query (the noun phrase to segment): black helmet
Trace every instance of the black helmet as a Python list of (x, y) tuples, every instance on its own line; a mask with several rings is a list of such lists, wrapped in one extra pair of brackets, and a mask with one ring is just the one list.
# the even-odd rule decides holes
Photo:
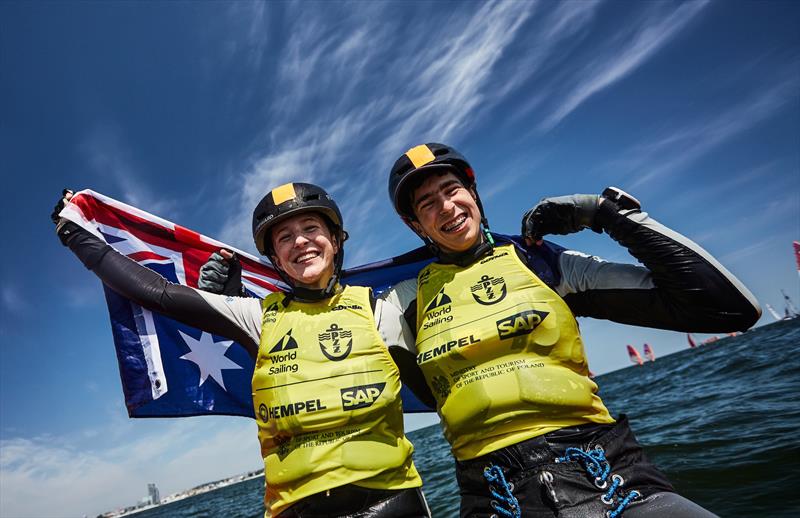
[[(294, 287), (294, 293), (304, 299), (317, 300), (328, 298), (335, 294), (343, 263), (343, 243), (348, 237), (343, 228), (341, 213), (336, 203), (325, 190), (315, 185), (306, 183), (287, 183), (270, 191), (259, 203), (254, 210), (252, 222), (254, 240), (259, 253), (268, 256), (273, 251), (269, 230), (281, 221), (304, 212), (314, 212), (322, 214), (332, 225), (331, 231), (337, 238), (339, 249), (334, 259), (334, 274), (325, 289), (321, 290)], [(293, 287), (293, 281), (276, 265), (276, 269), (286, 283)]]
[[(391, 170), (389, 181), (389, 194), (396, 211), (407, 222), (415, 218), (410, 203), (410, 197), (409, 186), (414, 183), (409, 181), (426, 171), (437, 170), (448, 170), (457, 175), (467, 188), (475, 186), (475, 176), (472, 168), (465, 158), (457, 151), (451, 147), (438, 143), (427, 143), (412, 148), (398, 158)], [(482, 205), (477, 199), (482, 218), (484, 217)]]
[(322, 213), (334, 226), (335, 233), (340, 240), (340, 247), (343, 240), (342, 217), (338, 206), (325, 190), (315, 185), (306, 183), (288, 183), (274, 189), (264, 196), (253, 212), (252, 224), (254, 241), (259, 252), (263, 255), (268, 255), (271, 250), (271, 245), (268, 230), (280, 221), (303, 212), (312, 211)]
[(475, 256), (481, 255), (494, 247), (494, 240), (489, 230), (489, 225), (477, 189), (474, 171), (463, 155), (451, 147), (438, 143), (427, 143), (412, 148), (398, 158), (391, 170), (389, 181), (389, 194), (395, 209), (407, 225), (419, 236), (434, 255), (441, 256), (441, 251), (436, 243), (420, 232), (412, 225), (412, 221), (416, 219), (410, 201), (411, 187), (420, 184), (414, 179), (418, 179), (427, 172), (436, 171), (449, 171), (460, 178), (465, 187), (472, 190), (481, 218), (485, 241), (471, 252)]

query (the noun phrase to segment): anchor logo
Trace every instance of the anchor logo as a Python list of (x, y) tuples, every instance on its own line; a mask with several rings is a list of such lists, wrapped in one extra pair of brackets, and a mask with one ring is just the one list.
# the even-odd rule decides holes
[(318, 335), (319, 343), (321, 351), (329, 360), (336, 361), (340, 361), (346, 358), (352, 350), (352, 331), (340, 327), (334, 323), (324, 332)]
[(503, 300), (507, 294), (507, 288), (503, 277), (499, 277), (495, 278), (488, 275), (483, 275), (478, 282), (469, 288), (475, 301), (483, 305), (493, 305)]

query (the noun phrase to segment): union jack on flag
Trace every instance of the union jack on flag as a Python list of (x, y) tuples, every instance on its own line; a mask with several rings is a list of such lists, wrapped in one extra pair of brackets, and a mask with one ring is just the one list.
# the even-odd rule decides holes
[[(235, 415), (255, 418), (251, 395), (251, 381), (255, 362), (240, 344), (186, 325), (144, 308), (104, 286), (125, 400), (130, 417), (170, 417), (204, 415)], [(249, 295), (262, 298), (272, 292), (287, 289), (270, 264), (252, 255), (126, 204), (89, 190), (84, 190), (75, 194), (61, 214), (107, 243), (118, 252), (164, 276), (169, 281), (197, 288), (200, 268), (214, 251), (224, 248), (238, 253), (242, 268), (242, 282)], [(353, 269), (348, 283), (371, 286), (378, 292), (399, 281), (414, 276), (430, 259), (418, 252)], [(432, 410), (419, 402), (405, 386), (401, 392), (405, 412), (423, 412)]]

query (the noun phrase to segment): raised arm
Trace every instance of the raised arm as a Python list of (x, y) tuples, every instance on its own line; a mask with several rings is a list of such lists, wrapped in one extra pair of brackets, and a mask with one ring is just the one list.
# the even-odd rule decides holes
[[(645, 267), (605, 262), (601, 259), (576, 252), (566, 251), (561, 253), (558, 264), (562, 278), (556, 289), (576, 315), (607, 319), (622, 323), (681, 331), (710, 332), (725, 332), (749, 329), (759, 319), (761, 310), (756, 300), (743, 284), (706, 251), (684, 236), (660, 224), (641, 211), (636, 200), (623, 193), (617, 196), (607, 189), (608, 198), (594, 196), (564, 197), (545, 200), (527, 214), (523, 222), (524, 229), (533, 240), (545, 233), (570, 233), (588, 227), (598, 231), (604, 231), (629, 251)], [(533, 231), (530, 219), (537, 208), (541, 224), (538, 231)]]
[(261, 310), (257, 299), (227, 296), (203, 292), (187, 286), (172, 283), (157, 273), (122, 255), (94, 235), (68, 220), (62, 219), (58, 221), (57, 231), (62, 243), (70, 249), (88, 269), (92, 270), (106, 286), (146, 308), (207, 332), (235, 340), (247, 349), (248, 353), (255, 358), (258, 348)]

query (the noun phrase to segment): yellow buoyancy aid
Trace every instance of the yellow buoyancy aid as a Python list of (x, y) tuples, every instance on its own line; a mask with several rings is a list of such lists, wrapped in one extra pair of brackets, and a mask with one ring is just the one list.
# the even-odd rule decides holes
[(284, 306), (285, 294), (273, 293), (262, 301), (262, 333), (252, 384), (253, 398), (266, 477), (265, 503), (268, 517), (277, 514), (305, 497), (347, 484), (380, 489), (400, 489), (421, 486), (421, 480), (412, 462), (413, 447), (404, 435), (399, 373), (376, 327), (368, 288), (351, 286), (332, 298), (317, 302), (301, 302), (293, 300)]
[(467, 460), (560, 428), (589, 422), (600, 423), (614, 422), (596, 392), (598, 387), (588, 376), (588, 367), (576, 319), (562, 298), (537, 277), (519, 258), (513, 245), (497, 246), (491, 254), (467, 267), (432, 263), (420, 272), (418, 279), (417, 318), (417, 360), (436, 398), (446, 437), (457, 459)]

